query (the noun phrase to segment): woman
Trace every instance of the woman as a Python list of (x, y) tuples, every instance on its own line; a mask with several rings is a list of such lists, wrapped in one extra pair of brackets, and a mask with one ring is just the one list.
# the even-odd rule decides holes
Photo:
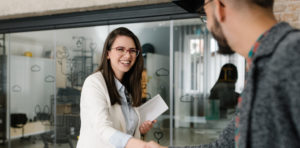
[(227, 63), (222, 66), (219, 77), (217, 81), (211, 90), (210, 97), (209, 95), (209, 99), (212, 103), (212, 100), (219, 100), (220, 104), (219, 108), (216, 109), (219, 110), (220, 110), (220, 115), (216, 115), (219, 116), (221, 117), (219, 118), (227, 118), (227, 110), (229, 109), (233, 109), (236, 107), (238, 100), (239, 95), (236, 91), (235, 93), (235, 84), (238, 78), (238, 74), (237, 69), (235, 65), (230, 63)]
[(123, 148), (146, 147), (147, 143), (139, 140), (141, 134), (146, 134), (152, 127), (152, 125), (157, 121), (146, 121), (141, 125), (138, 111), (135, 108), (141, 104), (141, 95), (142, 91), (141, 84), (141, 79), (143, 67), (143, 58), (141, 54), (141, 47), (138, 39), (131, 31), (126, 28), (121, 27), (114, 30), (109, 34), (105, 42), (100, 65), (97, 71), (86, 79), (82, 89), (80, 106), (81, 128), (77, 148)]

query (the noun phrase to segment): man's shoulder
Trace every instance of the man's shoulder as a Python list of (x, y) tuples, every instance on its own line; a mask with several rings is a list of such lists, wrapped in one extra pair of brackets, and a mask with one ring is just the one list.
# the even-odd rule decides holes
[(286, 36), (279, 41), (277, 46), (276, 46), (274, 51), (271, 57), (270, 58), (269, 67), (274, 71), (282, 74), (288, 72), (292, 71), (297, 72), (295, 71), (300, 72), (298, 67), (300, 66), (300, 59), (299, 61), (300, 55), (300, 31), (295, 29), (293, 29), (288, 32)]
[(288, 34), (284, 40), (283, 38), (283, 42), (287, 42), (293, 44), (300, 44), (300, 30), (298, 29), (294, 29), (292, 30), (288, 33)]
[(296, 29), (292, 29), (286, 36), (286, 37), (281, 40), (278, 45), (277, 54), (289, 56), (295, 57), (293, 56), (299, 56), (300, 54), (300, 30)]

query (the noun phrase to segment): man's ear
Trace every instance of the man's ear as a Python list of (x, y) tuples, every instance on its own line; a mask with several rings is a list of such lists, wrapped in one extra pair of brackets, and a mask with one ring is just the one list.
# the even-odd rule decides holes
[(225, 20), (226, 15), (225, 12), (225, 7), (224, 3), (220, 0), (214, 0), (215, 6), (215, 13), (216, 19), (220, 22), (224, 22)]

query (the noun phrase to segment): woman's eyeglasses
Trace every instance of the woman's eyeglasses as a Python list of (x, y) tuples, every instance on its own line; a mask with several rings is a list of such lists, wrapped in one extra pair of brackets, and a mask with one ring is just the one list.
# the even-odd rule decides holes
[(120, 56), (121, 54), (121, 56), (126, 54), (127, 52), (132, 56), (133, 56), (137, 57), (139, 54), (139, 50), (135, 49), (136, 48), (131, 48), (126, 50), (126, 48), (121, 46), (113, 48), (110, 49), (115, 49)]

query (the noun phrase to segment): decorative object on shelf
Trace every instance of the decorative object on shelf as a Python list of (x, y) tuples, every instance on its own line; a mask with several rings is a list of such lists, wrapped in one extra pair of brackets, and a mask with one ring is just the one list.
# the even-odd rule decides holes
[(86, 37), (72, 37), (73, 39), (77, 39), (76, 44), (77, 48), (81, 48), (79, 49), (84, 48), (86, 39), (84, 38)]
[(146, 44), (142, 45), (142, 56), (145, 57), (146, 57), (147, 53), (154, 53), (155, 51), (155, 50), (154, 46), (150, 43), (144, 43)]
[(34, 121), (39, 120), (41, 121), (50, 120), (50, 114), (51, 116), (50, 112), (50, 109), (48, 105), (46, 105), (43, 107), (43, 111), (42, 111), (40, 106), (38, 103), (35, 107), (35, 111), (36, 115)]
[(43, 57), (46, 58), (53, 58), (53, 51), (51, 50), (44, 50), (43, 53)]
[(38, 65), (34, 65), (32, 66), (31, 67), (31, 72), (39, 72), (41, 69), (42, 68)]
[(31, 57), (32, 57), (33, 54), (31, 53), (33, 52), (27, 51), (25, 53), (24, 51), (24, 56)]
[(69, 53), (66, 47), (61, 47), (63, 48), (58, 48), (56, 52), (56, 58), (60, 60), (65, 59), (67, 59), (69, 57)]

